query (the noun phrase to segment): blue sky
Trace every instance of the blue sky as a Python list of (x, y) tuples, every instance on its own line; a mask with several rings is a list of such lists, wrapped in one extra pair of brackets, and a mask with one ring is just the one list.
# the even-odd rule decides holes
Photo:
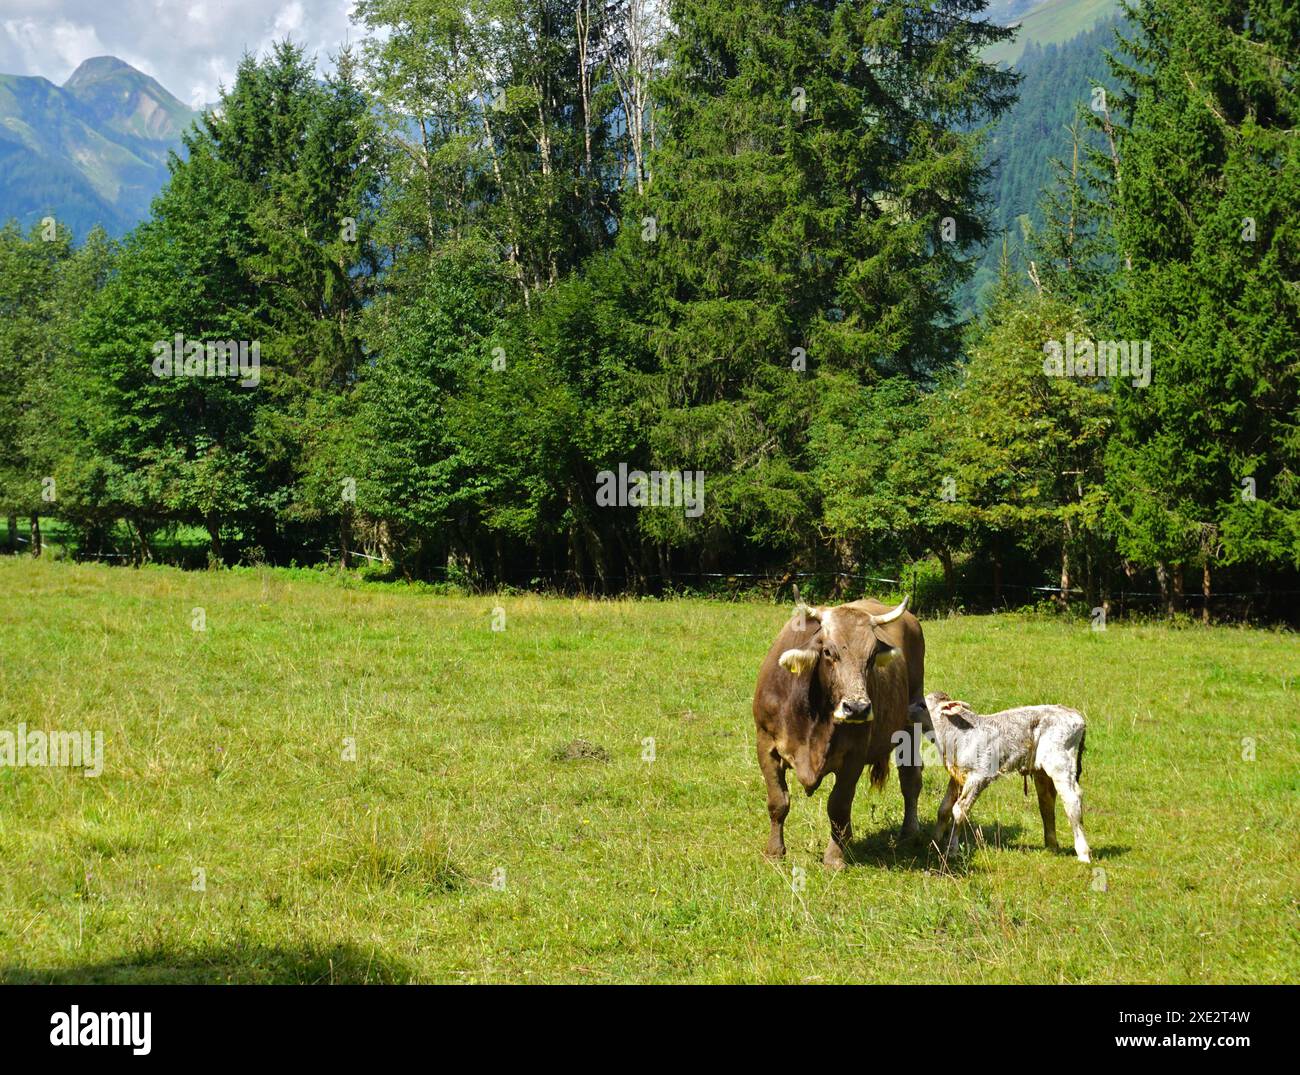
[(0, 0), (0, 73), (43, 76), (61, 85), (81, 61), (93, 56), (115, 55), (150, 75), (185, 103), (194, 106), (217, 100), (219, 84), (231, 85), (240, 56), (246, 51), (261, 53), (274, 41), (287, 36), (316, 54), (322, 69), (330, 66), (328, 59), (345, 40), (358, 41), (360, 35), (347, 18), (354, 0)]

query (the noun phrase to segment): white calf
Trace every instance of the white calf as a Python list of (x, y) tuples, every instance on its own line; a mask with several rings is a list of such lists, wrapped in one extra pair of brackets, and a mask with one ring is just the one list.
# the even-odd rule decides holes
[(1082, 803), (1078, 785), (1085, 742), (1085, 721), (1078, 711), (1057, 704), (1021, 707), (987, 715), (978, 715), (966, 704), (937, 691), (926, 696), (926, 704), (939, 752), (951, 777), (939, 811), (934, 840), (942, 848), (944, 835), (949, 835), (948, 850), (955, 848), (960, 824), (967, 819), (978, 795), (996, 778), (1006, 772), (1034, 773), (1046, 847), (1056, 848), (1055, 801), (1059, 793), (1073, 832), (1075, 853), (1082, 862), (1090, 862), (1090, 850), (1082, 828)]

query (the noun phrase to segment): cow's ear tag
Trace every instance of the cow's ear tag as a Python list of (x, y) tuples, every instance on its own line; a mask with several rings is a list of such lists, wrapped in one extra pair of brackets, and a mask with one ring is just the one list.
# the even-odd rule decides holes
[(819, 656), (818, 651), (810, 649), (791, 649), (782, 653), (779, 659), (779, 665), (794, 675), (799, 676), (813, 667)]
[(877, 669), (882, 669), (888, 666), (898, 655), (898, 650), (884, 643), (878, 643), (874, 659), (874, 664)]

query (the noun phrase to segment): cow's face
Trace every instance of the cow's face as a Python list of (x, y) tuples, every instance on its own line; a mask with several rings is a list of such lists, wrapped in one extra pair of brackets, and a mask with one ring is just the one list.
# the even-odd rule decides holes
[(900, 616), (905, 608), (905, 603), (884, 616), (874, 617), (863, 610), (846, 606), (808, 612), (820, 620), (821, 626), (810, 639), (805, 648), (786, 650), (779, 658), (780, 666), (793, 675), (817, 676), (821, 697), (829, 700), (830, 716), (835, 723), (865, 723), (873, 719), (871, 689), (874, 672), (884, 669), (899, 653), (877, 633), (876, 627)]

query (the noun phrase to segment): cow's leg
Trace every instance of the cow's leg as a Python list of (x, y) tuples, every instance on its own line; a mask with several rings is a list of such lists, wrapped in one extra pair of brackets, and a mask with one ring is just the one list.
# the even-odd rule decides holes
[(1090, 849), (1082, 827), (1082, 807), (1081, 796), (1075, 777), (1076, 759), (1070, 755), (1066, 755), (1054, 761), (1048, 772), (1060, 797), (1073, 832), (1075, 852), (1079, 860), (1086, 863), (1090, 862)]
[(851, 836), (851, 809), (858, 781), (864, 766), (864, 760), (855, 761), (848, 759), (836, 773), (834, 786), (829, 796), (827, 809), (831, 832), (824, 856), (824, 864), (836, 870), (844, 866), (844, 851)]
[(1057, 794), (1051, 778), (1047, 773), (1041, 770), (1035, 770), (1034, 775), (1041, 818), (1043, 826), (1045, 846), (1050, 849), (1058, 849), (1058, 844), (1055, 829), (1055, 810)]
[(955, 850), (962, 824), (969, 820), (971, 810), (977, 797), (991, 781), (989, 777), (976, 773), (971, 773), (967, 777), (961, 791), (952, 809), (953, 824), (948, 848), (949, 852)]
[(919, 744), (916, 744), (915, 765), (903, 764), (898, 765), (899, 782), (904, 802), (904, 818), (900, 834), (902, 838), (914, 837), (919, 831), (919, 822), (917, 810), (919, 796), (922, 788), (923, 767), (919, 756)]
[(944, 839), (952, 823), (952, 812), (961, 788), (955, 778), (950, 777), (949, 785), (940, 804), (933, 839), (934, 843), (942, 848)]
[(768, 857), (779, 858), (784, 856), (783, 825), (789, 810), (789, 795), (785, 777), (786, 766), (770, 739), (760, 734), (758, 745), (758, 760), (766, 785), (768, 810), (770, 821), (770, 833), (765, 852)]

